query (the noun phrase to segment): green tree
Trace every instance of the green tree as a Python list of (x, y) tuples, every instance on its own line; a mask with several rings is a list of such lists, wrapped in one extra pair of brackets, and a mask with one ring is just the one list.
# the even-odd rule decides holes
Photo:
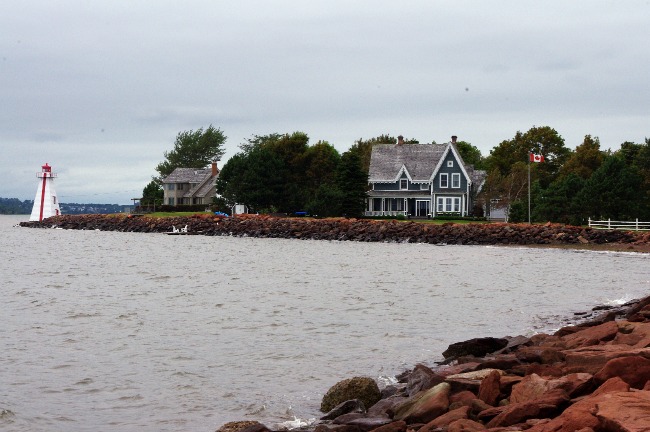
[(359, 148), (354, 146), (342, 155), (336, 174), (336, 184), (341, 196), (340, 203), (340, 214), (349, 217), (359, 217), (363, 216), (365, 208), (365, 201), (367, 196), (368, 182), (368, 171), (364, 169), (362, 157), (362, 153)]
[(552, 127), (544, 126), (542, 127), (534, 127), (524, 133), (518, 131), (512, 139), (503, 141), (491, 151), (486, 160), (486, 164), (489, 171), (497, 170), (503, 175), (508, 175), (516, 162), (529, 162), (529, 152), (544, 155), (544, 162), (538, 165), (534, 172), (542, 188), (546, 188), (556, 177), (561, 167), (570, 155), (571, 151), (565, 146), (563, 138)]
[(606, 157), (602, 164), (587, 181), (579, 196), (585, 210), (589, 216), (597, 219), (632, 220), (638, 217), (646, 217), (648, 213), (648, 204), (643, 193), (644, 181), (643, 177), (637, 168), (633, 165), (627, 165), (624, 154), (617, 153)]
[(471, 144), (465, 141), (459, 141), (455, 144), (464, 162), (471, 165), (476, 169), (482, 170), (486, 168), (485, 164), (485, 160), (481, 153), (479, 149)]
[(595, 170), (599, 168), (602, 163), (604, 156), (600, 149), (600, 143), (598, 137), (592, 138), (591, 135), (585, 135), (582, 145), (577, 146), (575, 151), (571, 153), (564, 165), (560, 168), (559, 177), (566, 177), (573, 174), (585, 180), (589, 178)]
[(537, 199), (533, 208), (533, 219), (537, 221), (549, 221), (577, 225), (581, 225), (585, 223), (587, 215), (584, 210), (579, 198), (581, 193), (585, 186), (586, 180), (575, 172), (572, 172), (559, 178), (550, 185), (547, 189), (536, 195)]
[(142, 194), (141, 205), (153, 206), (163, 204), (164, 194), (163, 189), (160, 183), (156, 179), (152, 179), (152, 181), (144, 187)]
[(159, 163), (156, 169), (161, 180), (173, 172), (177, 168), (181, 167), (186, 168), (195, 168), (199, 169), (207, 166), (213, 161), (220, 160), (224, 153), (224, 145), (226, 137), (221, 130), (211, 125), (206, 129), (201, 128), (195, 131), (193, 130), (179, 132), (177, 136), (172, 150), (164, 152), (165, 161)]

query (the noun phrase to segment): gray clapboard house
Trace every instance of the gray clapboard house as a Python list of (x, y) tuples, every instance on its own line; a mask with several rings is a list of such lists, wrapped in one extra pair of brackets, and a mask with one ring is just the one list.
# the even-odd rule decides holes
[(445, 144), (405, 144), (401, 135), (397, 144), (379, 144), (373, 146), (370, 159), (369, 176), (370, 189), (368, 193), (366, 216), (395, 216), (402, 215), (414, 217), (434, 217), (445, 214), (463, 216), (469, 215), (473, 207), (476, 195), (482, 186), (487, 172), (480, 170), (474, 170), (473, 166), (465, 164), (456, 147), (456, 136), (452, 136), (452, 141)]
[(164, 204), (171, 205), (204, 204), (208, 205), (212, 203), (216, 194), (215, 183), (220, 170), (217, 167), (217, 163), (213, 162), (210, 168), (203, 169), (189, 168), (176, 168), (170, 175), (163, 179)]

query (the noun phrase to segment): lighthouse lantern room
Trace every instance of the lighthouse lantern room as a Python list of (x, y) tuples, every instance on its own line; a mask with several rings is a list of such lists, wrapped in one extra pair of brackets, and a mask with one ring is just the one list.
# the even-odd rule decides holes
[(56, 176), (56, 174), (52, 172), (52, 167), (47, 163), (42, 166), (42, 171), (36, 174), (39, 179), (39, 182), (30, 219), (30, 221), (40, 221), (46, 218), (60, 214), (60, 208), (56, 193), (53, 185), (53, 181)]

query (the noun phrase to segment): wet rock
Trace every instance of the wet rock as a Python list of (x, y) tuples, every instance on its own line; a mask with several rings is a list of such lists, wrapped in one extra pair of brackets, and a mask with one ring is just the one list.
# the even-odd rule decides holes
[(394, 417), (395, 420), (405, 420), (408, 424), (420, 422), (426, 423), (445, 413), (449, 406), (449, 397), (451, 386), (447, 383), (442, 383), (426, 391), (419, 393), (398, 407), (397, 408)]
[(408, 377), (407, 386), (407, 392), (409, 396), (412, 396), (418, 392), (423, 390), (427, 390), (444, 381), (444, 377), (436, 373), (428, 367), (418, 363)]
[(338, 405), (346, 401), (356, 399), (360, 400), (364, 406), (372, 406), (382, 397), (377, 384), (373, 379), (365, 377), (355, 377), (341, 381), (330, 388), (323, 397), (320, 408), (322, 412), (326, 413), (330, 411)]
[(396, 395), (388, 398), (382, 399), (369, 408), (367, 412), (368, 416), (373, 417), (388, 417), (393, 418), (396, 408), (408, 400), (408, 398), (400, 395)]
[(248, 428), (255, 427), (265, 427), (260, 422), (254, 421), (232, 421), (234, 422), (229, 422), (221, 426), (216, 432), (241, 432)]
[(394, 427), (401, 427), (401, 422), (393, 422), (393, 420), (381, 417), (359, 417), (346, 422), (347, 425), (354, 426), (358, 427), (360, 431), (369, 431), (374, 430), (381, 427), (386, 427), (391, 424), (394, 424), (394, 426), (387, 429), (391, 429)]
[(407, 428), (406, 422), (402, 421), (395, 421), (376, 428), (377, 429), (373, 429), (374, 432), (404, 432), (408, 429)]
[(328, 412), (325, 416), (321, 417), (321, 420), (332, 420), (344, 414), (353, 413), (365, 413), (366, 411), (365, 407), (362, 401), (358, 399), (353, 399), (341, 403)]
[(443, 428), (448, 426), (455, 421), (462, 419), (469, 419), (470, 407), (465, 406), (448, 412), (438, 417), (421, 427), (417, 432), (431, 432), (439, 428)]
[(471, 355), (478, 357), (497, 351), (504, 348), (508, 345), (508, 340), (504, 338), (483, 337), (485, 338), (476, 338), (461, 342), (458, 342), (450, 345), (442, 354), (445, 359)]

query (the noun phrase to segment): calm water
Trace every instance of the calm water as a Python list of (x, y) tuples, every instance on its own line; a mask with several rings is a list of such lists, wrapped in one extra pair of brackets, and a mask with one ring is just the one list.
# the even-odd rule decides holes
[(649, 255), (469, 246), (440, 246), (409, 244), (380, 244), (55, 230), (16, 228), (12, 225), (29, 217), (0, 216), (0, 271), (3, 300), (0, 305), (0, 431), (213, 431), (230, 420), (255, 419), (272, 426), (296, 418), (316, 418), (322, 394), (337, 381), (354, 376), (390, 377), (419, 362), (431, 364), (450, 343), (474, 337), (528, 334), (555, 327), (573, 314), (603, 303), (650, 294)]

